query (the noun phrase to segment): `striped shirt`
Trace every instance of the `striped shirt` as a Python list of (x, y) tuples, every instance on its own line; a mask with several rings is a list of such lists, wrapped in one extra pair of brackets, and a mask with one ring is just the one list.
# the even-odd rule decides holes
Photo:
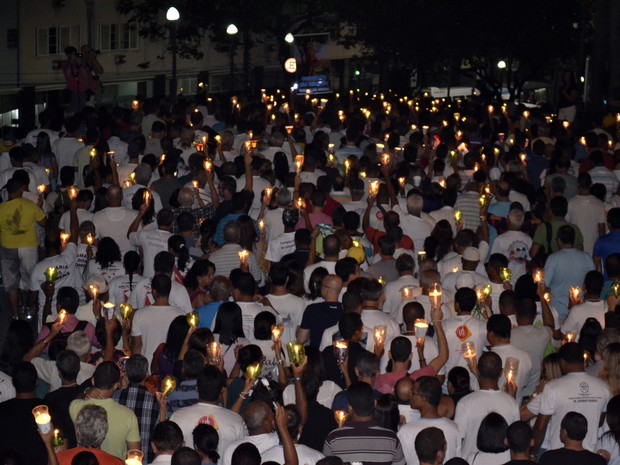
[(405, 459), (401, 444), (396, 434), (392, 431), (376, 425), (374, 421), (366, 422), (357, 422), (349, 421), (341, 428), (333, 430), (326, 438), (322, 452), (326, 456), (338, 456), (345, 462), (362, 462), (366, 465), (370, 464), (383, 465), (405, 465)]
[(479, 194), (474, 191), (466, 191), (460, 194), (453, 209), (462, 211), (463, 229), (469, 229), (476, 231), (480, 224), (480, 213)]

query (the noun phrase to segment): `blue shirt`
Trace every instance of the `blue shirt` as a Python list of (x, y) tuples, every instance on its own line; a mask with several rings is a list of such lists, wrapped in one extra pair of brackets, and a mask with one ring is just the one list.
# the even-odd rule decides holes
[(600, 257), (602, 261), (605, 279), (607, 279), (607, 273), (605, 269), (605, 261), (608, 256), (615, 253), (620, 253), (620, 231), (613, 231), (603, 236), (598, 238), (595, 243), (593, 251), (593, 257)]
[(226, 225), (230, 222), (237, 220), (241, 215), (237, 213), (230, 213), (221, 219), (218, 223), (215, 234), (214, 233), (213, 239), (214, 243), (219, 246), (223, 246), (225, 242), (224, 239), (224, 229)]
[(211, 328), (213, 324), (215, 317), (220, 306), (224, 302), (212, 302), (207, 304), (200, 307), (196, 310), (199, 316), (199, 328)]

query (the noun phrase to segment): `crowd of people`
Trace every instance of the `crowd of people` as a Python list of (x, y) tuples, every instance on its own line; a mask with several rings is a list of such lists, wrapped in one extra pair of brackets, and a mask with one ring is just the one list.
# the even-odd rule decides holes
[(195, 102), (181, 101), (166, 109), (150, 101), (134, 102), (131, 109), (86, 108), (59, 121), (47, 110), (39, 115), (40, 128), (20, 136), (5, 131), (0, 149), (0, 269), (12, 319), (0, 356), (0, 464), (15, 465), (140, 465), (380, 464), (415, 465), (620, 464), (620, 270), (619, 117), (609, 114), (579, 133), (574, 122), (521, 105), (376, 95), (353, 92), (318, 100), (307, 94), (290, 101), (280, 93), (224, 101), (201, 94)]

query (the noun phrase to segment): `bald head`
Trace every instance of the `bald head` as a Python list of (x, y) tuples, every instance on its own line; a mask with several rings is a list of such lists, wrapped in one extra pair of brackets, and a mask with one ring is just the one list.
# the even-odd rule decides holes
[(121, 206), (122, 200), (123, 199), (122, 190), (119, 186), (110, 186), (106, 194), (106, 198), (108, 203), (108, 207), (117, 207)]
[(192, 189), (188, 187), (184, 187), (179, 190), (178, 197), (177, 196), (180, 207), (191, 207), (193, 203), (194, 198), (194, 194)]
[(423, 206), (423, 197), (418, 194), (412, 194), (407, 197), (407, 208), (409, 213), (416, 216), (419, 216), (422, 210)]
[(325, 301), (329, 302), (333, 302), (337, 301), (343, 286), (343, 282), (341, 278), (335, 275), (330, 274), (325, 277), (322, 281), (321, 286), (322, 284), (321, 294)]
[(437, 283), (441, 283), (441, 277), (439, 273), (435, 270), (426, 270), (421, 273), (420, 278), (420, 285), (424, 290), (428, 290), (431, 284)]
[(274, 432), (274, 418), (271, 409), (267, 403), (262, 401), (251, 401), (246, 408), (243, 417), (250, 435), (255, 435)]
[(407, 375), (399, 380), (396, 384), (394, 388), (394, 394), (396, 398), (397, 403), (403, 405), (409, 405), (412, 395), (415, 382)]
[(420, 303), (416, 302), (408, 302), (403, 308), (403, 321), (407, 328), (413, 328), (415, 323), (416, 319), (424, 319), (424, 308)]

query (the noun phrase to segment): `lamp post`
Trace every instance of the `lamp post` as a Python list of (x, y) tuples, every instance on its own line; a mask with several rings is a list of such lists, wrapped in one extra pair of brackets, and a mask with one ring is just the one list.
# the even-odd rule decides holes
[(500, 77), (500, 81), (499, 100), (501, 101), (503, 100), (502, 95), (503, 97), (503, 89), (504, 71), (507, 67), (507, 63), (503, 60), (499, 60), (497, 64), (497, 68), (501, 71), (499, 71)]
[(172, 52), (172, 75), (170, 83), (170, 93), (173, 100), (176, 100), (177, 88), (177, 47), (176, 26), (177, 22), (180, 18), (179, 11), (174, 7), (170, 7), (166, 13), (166, 20), (170, 22), (171, 28), (170, 36)]
[(231, 23), (227, 26), (226, 32), (230, 37), (230, 71), (229, 69), (230, 74), (229, 78), (230, 82), (230, 88), (231, 92), (234, 91), (235, 86), (234, 85), (234, 66), (235, 44), (235, 37), (238, 32), (238, 29), (236, 25)]

